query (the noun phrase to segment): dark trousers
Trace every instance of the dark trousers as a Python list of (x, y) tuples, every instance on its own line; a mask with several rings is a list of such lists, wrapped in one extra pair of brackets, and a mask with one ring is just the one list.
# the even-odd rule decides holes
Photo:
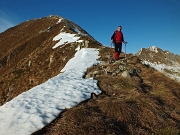
[(122, 42), (120, 43), (116, 43), (115, 41), (115, 52), (118, 52), (119, 56), (122, 50)]

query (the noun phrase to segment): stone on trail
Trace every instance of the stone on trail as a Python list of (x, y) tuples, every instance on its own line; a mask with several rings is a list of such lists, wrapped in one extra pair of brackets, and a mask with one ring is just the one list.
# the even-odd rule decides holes
[(126, 78), (131, 76), (130, 75), (128, 72), (128, 71), (123, 71), (122, 74), (122, 76)]

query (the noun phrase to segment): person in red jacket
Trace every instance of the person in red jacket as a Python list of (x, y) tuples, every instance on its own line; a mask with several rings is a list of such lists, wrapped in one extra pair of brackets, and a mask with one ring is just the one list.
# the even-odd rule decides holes
[[(124, 41), (123, 33), (121, 32), (122, 28), (122, 26), (118, 26), (118, 28), (113, 34), (111, 37), (111, 39), (115, 46), (115, 53), (118, 53), (118, 58), (122, 50), (122, 43), (126, 44), (127, 42)], [(115, 59), (117, 59), (116, 57)]]

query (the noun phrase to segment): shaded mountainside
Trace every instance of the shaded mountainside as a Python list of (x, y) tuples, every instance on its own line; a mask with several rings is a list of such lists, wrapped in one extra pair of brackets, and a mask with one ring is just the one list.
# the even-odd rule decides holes
[[(97, 47), (102, 45), (93, 39), (89, 34), (74, 23), (68, 20), (61, 17), (55, 16), (43, 17), (45, 18), (31, 20), (20, 24), (12, 28), (11, 28), (0, 34), (0, 106), (15, 97), (21, 93), (26, 91), (33, 87), (42, 83), (46, 81), (50, 78), (58, 74), (65, 65), (69, 59), (73, 57), (75, 53), (75, 49), (79, 46), (93, 47), (94, 43)], [(80, 42), (66, 43), (60, 47), (54, 48), (52, 47), (59, 41), (54, 41), (53, 38), (61, 32), (59, 31), (74, 34), (78, 37), (84, 41)], [(90, 43), (83, 43), (87, 41)]]
[[(158, 135), (169, 134), (178, 135), (180, 131), (180, 83), (170, 78), (148, 65), (155, 62), (170, 64), (175, 57), (176, 59), (175, 63), (179, 61), (179, 56), (173, 55), (167, 55), (166, 58), (158, 57), (158, 60), (155, 55), (164, 55), (165, 52), (153, 47), (149, 51), (143, 48), (137, 55), (127, 54), (127, 60), (125, 60), (123, 52), (118, 61), (114, 61), (113, 56), (114, 49), (102, 46), (102, 45), (91, 37), (88, 33), (72, 22), (66, 19), (56, 16), (50, 16), (44, 18), (32, 20), (22, 23), (15, 27), (11, 28), (0, 34), (0, 103), (4, 104), (20, 94), (37, 85), (41, 84), (51, 78), (58, 74), (65, 65), (74, 55), (77, 47), (89, 47), (99, 49), (100, 63), (89, 68), (85, 74), (84, 79), (92, 77), (98, 81), (98, 85), (102, 92), (100, 95), (91, 94), (91, 99), (85, 101), (73, 108), (67, 108), (54, 120), (46, 126), (33, 134), (34, 135), (62, 135), (67, 134), (76, 135), (74, 134), (83, 135), (111, 135), (128, 135), (141, 134), (145, 135), (154, 134)], [(53, 39), (61, 32), (76, 34), (82, 42), (74, 42), (70, 43), (66, 42), (59, 47), (53, 48), (58, 42)], [(142, 62), (147, 61), (152, 63)]]

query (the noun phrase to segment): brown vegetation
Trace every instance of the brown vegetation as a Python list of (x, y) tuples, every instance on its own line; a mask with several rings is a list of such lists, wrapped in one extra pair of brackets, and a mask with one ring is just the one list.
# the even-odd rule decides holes
[[(153, 134), (158, 135), (162, 134), (169, 135), (178, 135), (180, 132), (180, 87), (180, 83), (173, 80), (165, 76), (154, 69), (141, 64), (138, 58), (130, 53), (127, 57), (127, 67), (133, 67), (140, 71), (135, 75), (130, 77), (125, 78), (119, 75), (115, 76), (109, 75), (111, 74), (102, 73), (94, 76), (94, 79), (98, 80), (98, 84), (103, 93), (97, 96), (93, 94), (92, 95), (91, 99), (81, 103), (77, 106), (71, 109), (68, 109), (61, 113), (58, 118), (57, 118), (48, 125), (41, 130), (32, 135), (57, 135), (72, 134), (93, 135), (118, 134), (116, 135), (141, 134), (146, 135)], [(100, 50), (101, 60), (105, 61), (104, 65), (99, 64), (92, 67), (87, 70), (87, 74), (92, 71), (96, 71), (102, 68), (102, 66), (106, 67), (110, 67), (116, 69), (120, 63), (117, 62), (109, 64), (109, 62), (112, 58), (112, 49), (104, 48)], [(107, 57), (110, 51), (111, 56)], [(121, 59), (118, 61), (124, 61)]]
[[(138, 134), (147, 135), (151, 134), (160, 135), (178, 135), (180, 131), (180, 83), (173, 80), (165, 76), (154, 69), (142, 64), (140, 61), (139, 57), (132, 54), (127, 54), (127, 60), (124, 59), (124, 53), (121, 53), (120, 60), (116, 61), (112, 60), (114, 50), (108, 47), (104, 47), (90, 36), (83, 36), (79, 34), (81, 39), (90, 41), (88, 47), (98, 48), (100, 52), (100, 59), (101, 63), (88, 69), (85, 78), (92, 73), (92, 77), (98, 81), (98, 85), (103, 92), (99, 95), (92, 94), (91, 99), (85, 101), (73, 108), (64, 110), (59, 116), (48, 125), (42, 129), (34, 133), (33, 135), (76, 135), (122, 135), (131, 135)], [(28, 90), (31, 88), (44, 82), (50, 78), (58, 74), (67, 62), (70, 59), (74, 56), (75, 50), (80, 44), (74, 43), (67, 44), (55, 49), (52, 49), (56, 42), (52, 40), (60, 31), (65, 26), (64, 31), (72, 33), (76, 33), (72, 29), (74, 25), (80, 29), (83, 33), (87, 33), (71, 21), (65, 20), (58, 24), (57, 23), (60, 17), (54, 16), (53, 16), (40, 19), (30, 20), (8, 30), (0, 34), (0, 104), (4, 104), (5, 102), (9, 101), (23, 92)], [(129, 71), (131, 76), (125, 78), (121, 75), (124, 69)], [(131, 68), (134, 72), (130, 72)]]
[[(0, 105), (1, 105), (33, 87), (43, 83), (44, 82), (60, 73), (61, 69), (64, 67), (68, 60), (75, 56), (75, 50), (81, 43), (68, 43), (57, 48), (52, 50), (52, 48), (57, 42), (52, 40), (63, 28), (65, 32), (73, 33), (78, 34), (70, 27), (76, 26), (84, 32), (81, 28), (72, 22), (65, 19), (60, 23), (57, 23), (60, 18), (61, 17), (56, 16), (46, 17), (39, 19), (31, 20), (20, 24), (0, 34)], [(89, 35), (86, 36), (78, 35), (82, 40), (89, 40), (89, 47), (91, 47), (94, 42), (97, 46), (101, 45), (96, 41)]]

